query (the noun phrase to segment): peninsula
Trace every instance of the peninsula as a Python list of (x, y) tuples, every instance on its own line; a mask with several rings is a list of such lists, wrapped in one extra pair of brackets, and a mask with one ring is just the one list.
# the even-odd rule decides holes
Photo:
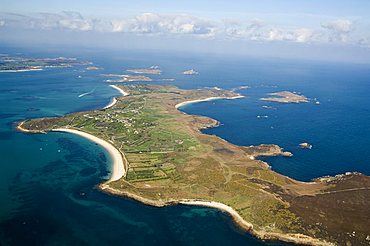
[(304, 103), (309, 101), (308, 98), (302, 95), (297, 94), (297, 93), (287, 91), (284, 91), (280, 92), (270, 93), (269, 95), (273, 96), (272, 97), (262, 98), (259, 100), (276, 102), (285, 103)]
[(267, 144), (256, 146), (236, 146), (216, 136), (203, 134), (199, 129), (216, 126), (218, 122), (211, 118), (186, 114), (176, 109), (188, 103), (211, 100), (239, 98), (240, 94), (230, 91), (212, 89), (182, 90), (173, 86), (136, 84), (117, 86), (129, 95), (117, 98), (115, 104), (106, 109), (74, 113), (62, 117), (31, 119), (20, 123), (17, 129), (31, 133), (56, 131), (81, 132), (83, 136), (97, 142), (106, 148), (111, 149), (110, 153), (114, 156), (114, 165), (120, 165), (120, 168), (113, 168), (112, 179), (100, 185), (100, 189), (108, 193), (128, 197), (153, 206), (163, 206), (177, 204), (183, 204), (214, 207), (226, 212), (244, 229), (264, 240), (278, 240), (308, 245), (368, 245), (370, 210), (370, 177), (357, 173), (348, 173), (331, 177), (324, 177), (308, 183), (297, 181), (272, 171), (266, 162), (255, 159), (261, 156), (282, 155), (290, 155), (277, 145)]

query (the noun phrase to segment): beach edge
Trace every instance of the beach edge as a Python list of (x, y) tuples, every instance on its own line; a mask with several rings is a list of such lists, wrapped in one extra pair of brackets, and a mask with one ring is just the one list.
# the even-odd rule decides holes
[[(110, 179), (96, 185), (97, 189), (107, 194), (124, 198), (127, 198), (143, 204), (155, 207), (163, 207), (167, 206), (180, 205), (204, 207), (214, 208), (226, 213), (230, 216), (235, 224), (248, 233), (261, 240), (276, 241), (305, 245), (331, 246), (335, 244), (301, 234), (288, 234), (259, 231), (255, 230), (252, 224), (243, 219), (233, 208), (223, 203), (212, 201), (207, 201), (195, 199), (185, 199), (165, 201), (156, 201), (125, 191), (118, 190), (111, 187), (110, 183), (118, 180), (122, 178), (127, 174), (128, 168), (128, 162), (123, 153), (111, 144), (106, 141), (91, 134), (79, 130), (68, 128), (57, 128), (50, 130), (54, 132), (66, 132), (78, 135), (98, 144), (107, 150), (110, 155), (112, 150), (114, 152), (118, 151), (122, 159), (121, 166), (124, 170), (124, 174), (118, 179), (113, 178), (113, 169)], [(185, 101), (175, 105), (176, 109), (180, 110), (181, 107), (191, 104), (201, 102), (225, 99), (227, 100), (243, 98), (244, 96), (239, 94), (239, 95), (232, 97), (211, 97), (203, 99)], [(23, 128), (22, 126), (25, 121), (21, 121), (17, 126), (17, 130), (28, 133), (47, 133), (42, 131), (34, 131)], [(115, 85), (110, 85), (113, 88), (124, 91)], [(127, 97), (128, 93), (123, 95)]]

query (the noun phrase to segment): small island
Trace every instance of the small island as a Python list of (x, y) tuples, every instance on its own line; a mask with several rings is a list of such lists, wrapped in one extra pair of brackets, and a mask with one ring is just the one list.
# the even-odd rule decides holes
[(150, 66), (152, 67), (141, 69), (128, 69), (127, 72), (138, 74), (151, 74), (158, 75), (162, 73), (162, 72), (159, 68), (159, 66)]
[(300, 148), (305, 149), (312, 149), (313, 146), (311, 146), (313, 145), (306, 142), (303, 143), (300, 143), (299, 146)]
[(260, 98), (260, 100), (267, 101), (283, 103), (305, 103), (309, 101), (308, 98), (303, 95), (300, 95), (296, 93), (287, 91), (284, 91), (280, 92), (270, 93), (269, 95), (273, 97)]
[(183, 71), (182, 74), (187, 75), (196, 75), (200, 73), (194, 70), (195, 69), (191, 69), (189, 70)]
[(317, 179), (310, 182), (301, 182), (274, 172), (267, 163), (257, 158), (264, 156), (291, 156), (292, 154), (273, 144), (264, 144), (256, 146), (236, 146), (214, 135), (202, 134), (201, 129), (218, 126), (219, 122), (211, 118), (186, 114), (178, 110), (190, 103), (215, 100), (233, 100), (242, 96), (232, 91), (210, 89), (182, 90), (170, 85), (156, 85), (130, 84), (113, 87), (125, 94), (104, 109), (73, 113), (62, 117), (31, 119), (18, 123), (18, 130), (29, 133), (44, 133), (55, 131), (77, 134), (97, 143), (107, 150), (112, 157), (113, 167), (111, 178), (98, 186), (102, 191), (119, 196), (127, 197), (157, 207), (179, 204), (213, 207), (228, 213), (241, 228), (264, 240), (278, 240), (306, 245), (360, 245), (369, 237), (370, 177), (357, 173), (350, 173)]
[(90, 66), (85, 68), (87, 69), (85, 70), (99, 70), (102, 69), (96, 66)]

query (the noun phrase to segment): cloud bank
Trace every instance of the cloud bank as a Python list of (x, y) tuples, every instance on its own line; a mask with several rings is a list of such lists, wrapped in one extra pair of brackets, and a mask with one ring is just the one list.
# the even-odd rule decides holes
[(0, 28), (15, 29), (40, 30), (59, 30), (77, 32), (124, 33), (143, 36), (186, 36), (202, 38), (225, 40), (242, 40), (262, 42), (271, 42), (275, 41), (301, 43), (349, 43), (363, 46), (367, 41), (366, 37), (354, 38), (350, 38), (355, 28), (353, 21), (346, 19), (339, 19), (323, 22), (314, 28), (310, 27), (295, 27), (277, 26), (258, 19), (254, 19), (245, 21), (235, 20), (213, 20), (187, 15), (167, 15), (152, 13), (144, 13), (131, 17), (127, 17), (111, 19), (87, 18), (77, 12), (65, 11), (60, 13), (40, 13), (32, 15), (23, 15), (12, 13), (0, 13)]
[(334, 21), (323, 23), (321, 25), (322, 27), (328, 30), (329, 30), (331, 35), (329, 36), (330, 40), (335, 41), (337, 41), (346, 42), (348, 38), (349, 33), (353, 30), (353, 23), (349, 20), (343, 19), (339, 19)]

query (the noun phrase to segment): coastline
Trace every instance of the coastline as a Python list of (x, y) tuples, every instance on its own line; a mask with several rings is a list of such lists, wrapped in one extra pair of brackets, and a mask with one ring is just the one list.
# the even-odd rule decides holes
[[(326, 246), (333, 246), (334, 244), (307, 236), (302, 234), (288, 234), (276, 233), (261, 231), (256, 231), (251, 223), (248, 222), (241, 217), (238, 212), (231, 207), (223, 203), (214, 201), (208, 201), (193, 199), (187, 199), (164, 201), (157, 201), (145, 198), (129, 192), (115, 189), (111, 187), (107, 181), (106, 183), (102, 183), (97, 186), (102, 192), (112, 195), (121, 197), (125, 197), (150, 206), (159, 207), (178, 205), (205, 207), (214, 208), (226, 213), (230, 215), (235, 224), (245, 231), (261, 240), (273, 240), (296, 244)], [(176, 104), (174, 108), (178, 109), (186, 105), (201, 102), (225, 99), (230, 100), (232, 99), (245, 98), (241, 95), (231, 97), (212, 97), (201, 99), (186, 101)]]
[(239, 94), (239, 95), (232, 97), (210, 97), (202, 99), (192, 100), (182, 102), (175, 105), (176, 110), (177, 109), (179, 108), (187, 105), (196, 103), (201, 102), (205, 102), (209, 101), (218, 100), (224, 99), (229, 100), (235, 99), (244, 98), (245, 96)]
[[(122, 96), (126, 96), (130, 94), (126, 92), (120, 88), (114, 85), (108, 85), (118, 91)], [(113, 106), (117, 103), (117, 101), (116, 97), (113, 97), (108, 105), (107, 105), (102, 109), (107, 109), (112, 107)]]
[[(128, 167), (128, 162), (124, 154), (111, 144), (104, 140), (93, 135), (79, 130), (64, 128), (59, 128), (51, 130), (57, 132), (63, 132), (75, 134), (90, 140), (94, 142), (104, 148), (108, 152), (112, 159), (112, 168), (110, 178), (103, 184), (107, 184), (111, 182), (116, 181), (126, 176)], [(126, 96), (130, 94), (120, 88), (114, 85), (108, 85), (115, 89), (123, 96)], [(110, 103), (102, 109), (107, 109), (115, 105), (117, 101), (116, 97), (113, 97)], [(26, 129), (22, 128), (23, 121), (18, 125), (17, 129), (27, 132), (33, 132)]]
[(187, 199), (164, 201), (157, 201), (141, 197), (141, 196), (124, 191), (118, 190), (111, 187), (107, 183), (103, 183), (98, 185), (99, 190), (107, 194), (115, 196), (124, 197), (150, 206), (157, 207), (162, 207), (178, 205), (194, 206), (203, 207), (214, 208), (226, 213), (230, 216), (235, 224), (245, 231), (249, 233), (257, 238), (261, 240), (277, 241), (291, 243), (299, 245), (324, 246), (334, 246), (335, 244), (317, 239), (311, 237), (306, 235), (300, 234), (286, 234), (273, 232), (257, 231), (254, 229), (253, 225), (245, 220), (231, 207), (225, 204), (219, 202), (213, 201), (207, 201), (195, 199)]
[[(128, 168), (128, 162), (124, 154), (111, 144), (110, 143), (91, 134), (79, 130), (66, 128), (57, 128), (50, 131), (60, 132), (64, 132), (78, 135), (96, 143), (106, 149), (112, 158), (112, 172), (110, 178), (106, 181), (97, 185), (100, 190), (108, 194), (122, 197), (126, 197), (150, 206), (161, 207), (175, 205), (181, 205), (207, 207), (214, 208), (227, 213), (231, 216), (234, 222), (244, 230), (259, 239), (264, 240), (275, 240), (297, 244), (312, 245), (334, 245), (334, 244), (307, 236), (302, 234), (288, 234), (260, 231), (256, 231), (253, 227), (253, 225), (245, 220), (231, 207), (223, 203), (212, 201), (206, 201), (194, 199), (186, 199), (163, 201), (151, 200), (128, 192), (115, 189), (110, 186), (109, 183), (116, 181), (126, 176)], [(182, 102), (176, 105), (175, 108), (179, 108), (186, 105), (205, 101), (209, 101), (223, 99), (235, 99), (242, 98), (245, 96), (240, 95), (232, 97), (211, 97), (207, 98)], [(44, 133), (46, 132), (27, 130), (22, 127), (23, 123), (22, 121), (17, 127), (17, 129), (24, 132), (37, 133)], [(117, 89), (123, 95), (129, 95), (118, 87), (113, 85), (109, 85), (113, 88)], [(113, 101), (107, 106), (111, 107), (118, 101), (114, 96)]]
[(117, 86), (115, 85), (108, 85), (111, 87), (115, 89), (123, 95), (121, 96), (128, 96), (129, 94), (130, 93), (126, 92)]
[(104, 140), (88, 133), (79, 130), (64, 128), (57, 128), (52, 130), (54, 132), (62, 132), (74, 134), (78, 135), (87, 139), (99, 145), (104, 148), (108, 152), (112, 159), (112, 169), (110, 177), (105, 183), (109, 183), (113, 181), (116, 181), (126, 176), (127, 172), (127, 168), (125, 164), (127, 163), (127, 161), (123, 154), (116, 148), (111, 144)]
[(117, 103), (117, 99), (114, 97), (113, 97), (108, 105), (107, 105), (102, 109), (107, 109), (112, 107), (113, 106)]
[(22, 132), (29, 133), (45, 133), (43, 134), (47, 133), (43, 131), (38, 131), (30, 130), (23, 128), (22, 125), (23, 125), (25, 121), (21, 121), (16, 127), (17, 130)]
[[(116, 181), (126, 176), (128, 167), (128, 162), (124, 154), (119, 151), (116, 147), (104, 140), (93, 135), (79, 130), (66, 128), (57, 128), (50, 130), (56, 132), (62, 132), (74, 134), (78, 135), (87, 139), (101, 146), (108, 152), (112, 159), (112, 168), (110, 178), (103, 184), (107, 184), (111, 182)], [(21, 121), (16, 127), (17, 130), (22, 132), (29, 133), (42, 133), (47, 134), (43, 131), (29, 130), (22, 127), (25, 121)], [(130, 94), (120, 88), (114, 85), (108, 85), (117, 90), (122, 96), (126, 96)], [(110, 103), (102, 109), (106, 109), (111, 107), (117, 103), (116, 97), (113, 97)]]

